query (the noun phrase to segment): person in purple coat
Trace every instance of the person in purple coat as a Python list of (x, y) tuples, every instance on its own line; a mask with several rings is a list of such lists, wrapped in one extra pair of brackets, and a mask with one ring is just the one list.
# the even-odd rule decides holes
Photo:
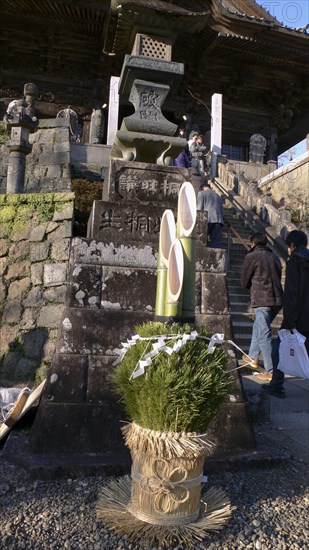
[(181, 152), (176, 158), (173, 163), (174, 166), (180, 167), (189, 168), (190, 164), (190, 162), (188, 154), (186, 149), (185, 149), (181, 151)]

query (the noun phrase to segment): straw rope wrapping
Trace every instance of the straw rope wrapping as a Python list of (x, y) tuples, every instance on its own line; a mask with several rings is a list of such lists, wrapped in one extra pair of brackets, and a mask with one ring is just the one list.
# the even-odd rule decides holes
[(232, 514), (233, 509), (227, 496), (220, 488), (211, 488), (203, 494), (200, 503), (199, 517), (191, 523), (176, 526), (158, 525), (152, 525), (133, 516), (128, 510), (131, 497), (131, 479), (129, 475), (110, 480), (103, 486), (99, 495), (97, 505), (97, 517), (104, 522), (107, 528), (115, 530), (120, 536), (125, 534), (132, 541), (140, 541), (149, 548), (159, 545), (164, 548), (170, 549), (179, 544), (189, 549), (194, 548), (195, 544), (209, 536), (209, 531), (218, 531), (224, 528)]
[[(170, 549), (176, 544), (180, 544), (189, 549), (206, 537), (211, 530), (219, 531), (224, 527), (231, 515), (233, 510), (227, 497), (221, 489), (210, 488), (201, 498), (202, 471), (205, 454), (211, 452), (212, 444), (206, 438), (205, 434), (187, 433), (164, 433), (142, 428), (134, 423), (122, 427), (126, 444), (130, 447), (133, 459), (132, 479), (128, 476), (111, 480), (103, 486), (97, 502), (97, 517), (105, 522), (106, 528), (115, 529), (118, 534), (126, 534), (130, 540), (140, 540), (147, 547), (160, 546)], [(196, 490), (193, 503), (189, 493)], [(188, 468), (193, 476), (188, 480)], [(151, 494), (154, 496), (152, 510), (151, 505)], [(195, 461), (199, 462), (198, 467), (194, 466)], [(145, 454), (150, 456), (145, 462)], [(181, 459), (178, 466), (176, 458)]]
[(133, 422), (124, 425), (121, 429), (124, 436), (126, 446), (132, 451), (147, 453), (167, 459), (186, 457), (190, 457), (195, 458), (212, 454), (215, 444), (206, 434), (199, 434), (195, 432), (162, 432), (141, 427)]
[[(184, 461), (178, 466), (174, 467), (174, 462), (171, 466), (171, 461), (164, 460), (163, 458), (154, 458), (147, 455), (142, 455), (142, 473), (139, 469), (141, 466), (140, 461), (133, 460), (133, 465), (131, 473), (132, 481), (132, 486), (131, 501), (127, 509), (137, 518), (153, 524), (166, 525), (180, 525), (196, 520), (199, 514), (199, 503), (201, 488), (201, 484), (204, 479), (202, 472), (194, 477), (189, 478), (190, 472), (190, 461)], [(189, 511), (186, 508), (186, 503), (191, 499)], [(202, 470), (203, 460), (198, 464)], [(195, 493), (195, 498), (192, 499), (192, 489)]]
[[(188, 488), (193, 487), (200, 484), (202, 476), (187, 480), (188, 472), (184, 467), (175, 467), (169, 474), (169, 476), (162, 475), (159, 470), (160, 463), (169, 464), (166, 460), (159, 458), (153, 461), (152, 464), (153, 476), (149, 477), (141, 475), (140, 473), (133, 469), (132, 468), (131, 475), (132, 481), (138, 482), (143, 490), (151, 494), (155, 494), (155, 509), (157, 512), (164, 513), (169, 512), (171, 508), (170, 504), (172, 500), (177, 503), (183, 503), (187, 501), (189, 497), (189, 493)], [(178, 476), (180, 477), (177, 481), (173, 481), (173, 477)], [(169, 497), (163, 499), (160, 497)]]

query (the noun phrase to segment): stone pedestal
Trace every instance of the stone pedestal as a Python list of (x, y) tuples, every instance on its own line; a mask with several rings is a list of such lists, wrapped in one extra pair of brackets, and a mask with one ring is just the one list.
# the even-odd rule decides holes
[[(123, 202), (95, 201), (89, 225), (89, 239), (75, 238), (72, 243), (70, 263), (71, 267), (66, 305), (59, 327), (57, 349), (37, 416), (31, 433), (30, 450), (36, 456), (52, 455), (54, 460), (65, 453), (68, 463), (85, 462), (95, 453), (103, 470), (111, 456), (115, 458), (114, 467), (116, 472), (120, 464), (127, 464), (119, 423), (126, 418), (113, 387), (112, 376), (118, 347), (132, 335), (135, 326), (154, 319), (158, 244), (160, 221), (165, 208), (158, 203), (144, 204), (132, 200)], [(196, 324), (208, 327), (211, 332), (224, 332), (227, 339), (232, 337), (226, 285), (227, 258), (224, 250), (206, 248), (207, 215), (203, 212), (198, 213), (196, 263), (196, 301), (195, 308)], [(236, 374), (232, 392), (235, 403), (228, 405), (229, 416), (233, 417), (233, 406), (237, 412), (237, 426), (243, 438), (235, 438), (224, 430), (218, 437), (218, 453), (237, 453), (254, 447), (254, 440), (245, 414), (240, 383)], [(176, 212), (176, 201), (169, 206)], [(231, 368), (236, 366), (231, 357)]]

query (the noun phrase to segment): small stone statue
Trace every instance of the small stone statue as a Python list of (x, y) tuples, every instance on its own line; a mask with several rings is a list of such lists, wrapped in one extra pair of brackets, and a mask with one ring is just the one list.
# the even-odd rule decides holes
[(37, 119), (34, 115), (35, 111), (35, 105), (36, 87), (33, 83), (28, 83), (24, 85), (24, 94), (22, 99), (16, 99), (10, 102), (7, 108), (7, 110), (3, 118), (6, 128), (10, 128), (12, 126), (20, 126), (27, 127), (34, 132), (37, 126)]
[(263, 164), (264, 154), (265, 156), (266, 144), (266, 139), (260, 134), (255, 134), (250, 137), (249, 162), (259, 163)]
[(26, 114), (33, 120), (37, 120), (35, 116), (34, 117), (35, 109), (35, 99), (37, 92), (36, 86), (32, 83), (26, 83), (24, 86), (24, 97)]
[(90, 130), (89, 143), (96, 144), (102, 143), (103, 136), (104, 130), (104, 116), (102, 108), (98, 107), (94, 107), (93, 110), (91, 117), (90, 126)]
[(68, 106), (68, 108), (62, 110), (57, 113), (56, 118), (65, 118), (69, 120), (70, 128), (70, 132), (71, 140), (74, 141), (76, 140), (77, 132), (78, 121), (78, 117), (77, 113)]

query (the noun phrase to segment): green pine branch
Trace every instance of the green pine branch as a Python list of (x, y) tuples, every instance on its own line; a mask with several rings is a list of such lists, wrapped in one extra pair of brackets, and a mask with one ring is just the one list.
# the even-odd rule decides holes
[[(130, 380), (131, 375), (141, 357), (150, 351), (151, 347), (148, 341), (138, 341), (127, 352), (122, 361), (116, 368), (114, 378), (116, 387), (121, 396), (126, 410), (131, 420), (143, 427), (160, 431), (195, 432), (201, 432), (205, 431), (223, 403), (228, 393), (231, 383), (231, 377), (226, 369), (227, 357), (224, 351), (218, 348), (211, 354), (208, 349), (208, 341), (198, 337), (195, 341), (188, 341), (181, 349), (170, 356), (164, 352), (160, 352), (152, 361), (151, 365), (146, 368), (144, 375)], [(173, 324), (169, 327), (162, 323), (152, 322), (136, 327), (136, 332), (141, 336), (146, 337), (165, 334), (190, 333), (193, 329), (188, 325)], [(209, 337), (209, 333), (203, 329), (195, 328), (200, 335)], [(175, 341), (170, 339), (166, 344), (174, 345)]]

